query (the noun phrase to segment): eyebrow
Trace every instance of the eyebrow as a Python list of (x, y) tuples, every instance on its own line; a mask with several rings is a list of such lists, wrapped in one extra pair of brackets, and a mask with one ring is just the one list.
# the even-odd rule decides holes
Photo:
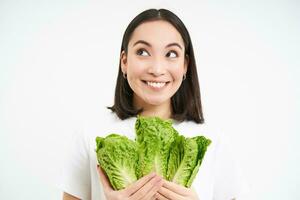
[[(143, 44), (147, 45), (147, 46), (151, 47), (153, 46), (149, 43), (143, 40), (139, 40), (132, 45), (134, 46), (140, 43)], [(173, 42), (175, 43), (171, 43), (165, 46), (165, 48), (173, 46), (176, 46), (180, 48), (181, 49), (182, 49), (181, 45), (177, 44), (179, 43)]]

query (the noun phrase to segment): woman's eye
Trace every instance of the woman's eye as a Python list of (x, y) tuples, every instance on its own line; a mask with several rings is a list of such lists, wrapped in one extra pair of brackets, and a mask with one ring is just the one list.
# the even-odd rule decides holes
[(140, 49), (137, 51), (137, 55), (145, 56), (149, 56), (149, 53), (144, 49)]
[(167, 53), (166, 56), (169, 57), (174, 58), (178, 56), (178, 55), (175, 51), (171, 51)]

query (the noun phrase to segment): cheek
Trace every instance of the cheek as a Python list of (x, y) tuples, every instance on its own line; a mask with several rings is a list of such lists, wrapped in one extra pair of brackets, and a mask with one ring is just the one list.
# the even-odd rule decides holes
[(172, 66), (174, 67), (170, 69), (170, 73), (171, 73), (174, 80), (175, 81), (181, 81), (184, 73), (184, 67), (183, 69), (182, 65), (177, 65), (179, 66)]
[(130, 62), (128, 62), (127, 75), (128, 78), (132, 80), (139, 78), (144, 72), (145, 70), (145, 64), (142, 62), (140, 62), (136, 60), (130, 60)]

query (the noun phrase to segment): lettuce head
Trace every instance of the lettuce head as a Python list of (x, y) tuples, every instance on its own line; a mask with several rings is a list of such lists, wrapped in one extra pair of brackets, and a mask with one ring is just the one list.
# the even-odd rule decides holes
[(111, 134), (105, 138), (99, 137), (96, 138), (96, 142), (97, 146), (96, 150), (98, 162), (105, 172), (112, 186), (115, 190), (119, 190), (124, 188), (133, 183), (137, 180), (136, 171), (138, 160), (138, 147), (137, 143), (127, 138), (127, 137), (115, 134)]
[(190, 187), (193, 181), (197, 174), (203, 158), (207, 148), (211, 141), (203, 136), (198, 136), (191, 138), (186, 138), (183, 136), (179, 136), (171, 147), (169, 160), (168, 161), (168, 165), (167, 180), (171, 181), (186, 187)]
[(135, 125), (136, 136), (135, 141), (128, 139), (127, 137), (116, 134), (111, 134), (104, 138), (100, 137), (95, 138), (97, 146), (96, 150), (98, 162), (105, 171), (112, 186), (116, 190), (122, 189), (133, 183), (142, 177), (154, 171), (165, 179), (176, 183), (186, 187), (190, 187), (197, 174), (202, 161), (208, 146), (210, 145), (211, 141), (203, 136), (199, 136), (188, 138), (181, 135), (173, 128), (171, 120), (163, 120), (157, 117), (146, 117), (138, 116)]
[(170, 148), (173, 143), (178, 135), (178, 133), (172, 126), (172, 122), (169, 120), (163, 120), (157, 117), (146, 117), (138, 116), (135, 126), (136, 134), (136, 140), (140, 147), (139, 154), (139, 163), (137, 171), (139, 177), (144, 176), (152, 172), (156, 172), (159, 176), (166, 177), (167, 175), (167, 171), (168, 163)]

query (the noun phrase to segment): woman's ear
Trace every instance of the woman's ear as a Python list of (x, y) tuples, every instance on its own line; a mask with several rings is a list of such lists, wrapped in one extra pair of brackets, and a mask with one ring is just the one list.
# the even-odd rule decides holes
[(120, 58), (121, 68), (121, 69), (123, 73), (123, 74), (127, 74), (127, 56), (124, 50), (121, 52)]

